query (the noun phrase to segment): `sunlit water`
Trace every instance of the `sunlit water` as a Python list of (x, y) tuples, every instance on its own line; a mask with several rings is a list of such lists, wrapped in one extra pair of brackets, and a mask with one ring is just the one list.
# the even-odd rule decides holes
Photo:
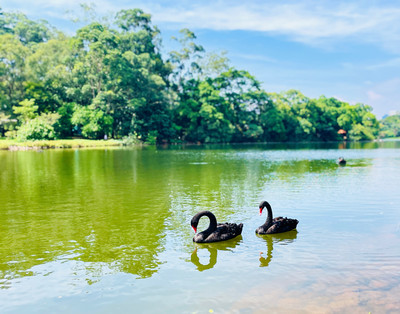
[[(362, 144), (259, 145), (88, 150), (0, 151), (0, 313), (334, 313), (400, 313), (400, 141)], [(243, 235), (228, 242), (205, 245), (194, 244), (190, 220), (200, 210), (211, 210), (220, 222), (243, 222)], [(255, 236), (255, 229), (265, 221), (265, 215), (259, 216), (258, 204), (264, 199), (270, 202), (275, 214), (300, 220), (297, 231), (277, 235)], [(346, 167), (339, 167), (335, 162), (340, 155), (347, 159)], [(202, 218), (199, 230), (207, 228), (208, 218)]]

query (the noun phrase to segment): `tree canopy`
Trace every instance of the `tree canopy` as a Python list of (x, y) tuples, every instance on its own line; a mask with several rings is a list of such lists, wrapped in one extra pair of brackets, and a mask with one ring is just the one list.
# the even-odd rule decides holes
[(381, 132), (380, 136), (383, 137), (400, 137), (400, 113), (398, 113), (393, 115), (385, 117), (381, 122)]
[(352, 105), (334, 98), (321, 97), (317, 99), (312, 99), (295, 90), (278, 93), (269, 93), (262, 88), (260, 82), (247, 71), (234, 68), (226, 57), (226, 53), (209, 53), (196, 42), (196, 34), (184, 28), (175, 39), (180, 48), (162, 55), (161, 34), (158, 28), (152, 24), (151, 16), (139, 9), (121, 10), (108, 22), (93, 19), (71, 36), (57, 30), (45, 21), (31, 21), (23, 13), (7, 13), (0, 10), (0, 136), (5, 135), (23, 140), (80, 137), (93, 139), (133, 137), (141, 141), (151, 143), (174, 142), (198, 142), (202, 143), (225, 142), (288, 141), (329, 141), (347, 138), (353, 140), (370, 140), (380, 136), (398, 136), (398, 132), (386, 130), (392, 121), (387, 120), (382, 131), (371, 107), (364, 104)]

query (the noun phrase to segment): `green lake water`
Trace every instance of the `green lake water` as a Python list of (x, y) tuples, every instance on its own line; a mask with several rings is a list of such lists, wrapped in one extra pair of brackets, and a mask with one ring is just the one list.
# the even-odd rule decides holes
[[(100, 149), (27, 151), (0, 151), (0, 313), (344, 313), (400, 313), (400, 142), (385, 142), (349, 144), (277, 144), (206, 146), (193, 146), (166, 148)], [(194, 233), (190, 225), (191, 217), (200, 210), (211, 210), (220, 222), (244, 223), (242, 236), (226, 242), (199, 245), (192, 242)], [(299, 219), (298, 230), (277, 235), (257, 236), (254, 230), (266, 220), (265, 212), (260, 218), (258, 206), (261, 200), (269, 200), (275, 215)], [(336, 161), (342, 155), (347, 161), (346, 167), (337, 166)], [(204, 230), (208, 225), (208, 218), (202, 218), (198, 230)]]

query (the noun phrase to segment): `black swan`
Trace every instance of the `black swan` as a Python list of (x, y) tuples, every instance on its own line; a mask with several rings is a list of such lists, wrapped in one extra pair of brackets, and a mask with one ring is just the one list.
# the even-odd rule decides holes
[(267, 201), (262, 201), (259, 206), (260, 212), (260, 216), (265, 206), (267, 208), (268, 214), (267, 218), (265, 223), (256, 229), (256, 234), (269, 234), (286, 232), (295, 229), (298, 223), (298, 220), (285, 217), (278, 217), (273, 219), (272, 209), (270, 205)]
[(346, 165), (346, 161), (343, 157), (339, 157), (338, 161), (337, 162), (338, 164), (342, 166)]
[(209, 211), (202, 211), (193, 216), (191, 221), (191, 225), (196, 233), (199, 219), (203, 216), (207, 216), (210, 221), (209, 227), (204, 231), (195, 234), (192, 242), (201, 243), (206, 243), (222, 241), (228, 240), (233, 238), (241, 234), (243, 226), (242, 222), (239, 224), (231, 223), (217, 224), (217, 220), (213, 213)]

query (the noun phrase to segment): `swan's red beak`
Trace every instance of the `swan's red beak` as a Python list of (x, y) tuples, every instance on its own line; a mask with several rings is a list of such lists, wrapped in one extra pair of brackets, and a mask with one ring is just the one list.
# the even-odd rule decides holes
[(260, 212), (260, 217), (262, 214), (263, 208), (261, 207), (259, 208)]
[(197, 228), (195, 227), (191, 227), (194, 229), (195, 233), (197, 233)]

